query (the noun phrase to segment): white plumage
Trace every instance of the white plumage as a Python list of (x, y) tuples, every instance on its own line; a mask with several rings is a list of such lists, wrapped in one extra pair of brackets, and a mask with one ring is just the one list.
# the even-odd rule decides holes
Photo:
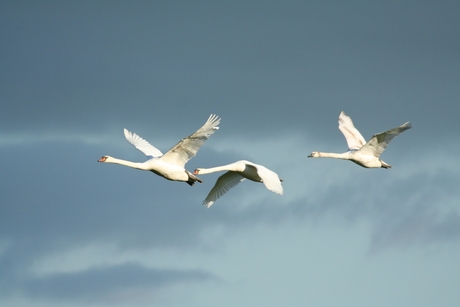
[(268, 190), (281, 195), (283, 194), (283, 188), (281, 184), (282, 181), (276, 173), (263, 166), (245, 160), (241, 160), (227, 165), (210, 168), (198, 168), (194, 171), (194, 175), (201, 174), (207, 174), (222, 171), (228, 171), (219, 177), (204, 201), (203, 204), (208, 208), (219, 198), (236, 185), (246, 179), (257, 182), (262, 182)]
[(357, 164), (367, 168), (391, 168), (391, 166), (383, 161), (379, 158), (380, 154), (384, 151), (387, 146), (394, 137), (411, 128), (411, 124), (407, 122), (400, 126), (381, 133), (375, 134), (367, 143), (358, 130), (354, 126), (351, 118), (342, 111), (339, 116), (338, 122), (339, 124), (339, 129), (343, 134), (347, 142), (349, 151), (342, 153), (337, 153), (313, 152), (307, 157), (316, 158), (324, 157), (329, 158), (335, 158), (349, 160)]
[(119, 164), (142, 170), (152, 171), (156, 174), (169, 180), (186, 182), (191, 186), (197, 181), (202, 182), (200, 179), (185, 169), (185, 165), (191, 158), (195, 156), (197, 152), (205, 142), (219, 127), (220, 119), (218, 116), (211, 114), (206, 123), (194, 133), (178, 142), (177, 144), (164, 154), (159, 150), (141, 137), (134, 133), (124, 129), (124, 134), (128, 142), (132, 144), (137, 149), (144, 153), (150, 159), (141, 163), (128, 161), (115, 158), (108, 156), (103, 156), (98, 162), (112, 163)]

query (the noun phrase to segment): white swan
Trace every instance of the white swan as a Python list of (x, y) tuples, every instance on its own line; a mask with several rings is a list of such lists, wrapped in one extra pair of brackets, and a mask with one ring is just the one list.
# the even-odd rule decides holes
[(186, 163), (193, 157), (194, 157), (199, 149), (212, 134), (220, 127), (216, 126), (221, 122), (218, 116), (211, 114), (206, 123), (193, 134), (183, 139), (163, 155), (159, 150), (134, 133), (124, 129), (124, 134), (128, 142), (146, 155), (150, 159), (141, 163), (132, 162), (114, 158), (110, 156), (104, 156), (97, 162), (113, 163), (123, 165), (137, 169), (150, 171), (169, 180), (176, 181), (183, 181), (192, 186), (197, 181), (201, 183), (201, 179), (191, 173), (184, 168)]
[(222, 171), (227, 171), (226, 173), (220, 176), (202, 204), (208, 208), (219, 198), (236, 185), (246, 179), (247, 179), (257, 182), (262, 182), (268, 190), (281, 195), (283, 194), (283, 188), (281, 184), (283, 180), (279, 179), (278, 175), (274, 172), (261, 165), (256, 164), (245, 160), (241, 160), (227, 165), (210, 168), (198, 168), (194, 171), (193, 175), (202, 174), (207, 174)]
[(351, 118), (342, 111), (339, 116), (338, 122), (340, 131), (344, 134), (348, 145), (349, 151), (342, 153), (335, 153), (313, 152), (308, 156), (314, 158), (323, 157), (343, 159), (349, 160), (357, 164), (367, 168), (390, 168), (392, 166), (379, 159), (380, 154), (384, 151), (387, 146), (394, 137), (411, 128), (411, 124), (407, 122), (400, 126), (381, 133), (375, 134), (367, 143), (358, 130), (354, 126)]

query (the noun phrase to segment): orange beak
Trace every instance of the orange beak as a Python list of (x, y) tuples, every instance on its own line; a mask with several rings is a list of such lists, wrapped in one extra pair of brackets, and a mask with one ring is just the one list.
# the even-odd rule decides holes
[(100, 162), (105, 162), (107, 158), (108, 157), (104, 156), (102, 157), (97, 161)]

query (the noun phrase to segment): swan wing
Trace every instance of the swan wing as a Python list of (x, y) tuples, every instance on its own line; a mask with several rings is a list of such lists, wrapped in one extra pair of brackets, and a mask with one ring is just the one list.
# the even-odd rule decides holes
[(378, 158), (380, 155), (386, 148), (392, 139), (412, 127), (410, 123), (407, 122), (402, 125), (398, 127), (388, 130), (388, 131), (376, 134), (359, 150), (362, 154), (372, 155)]
[(222, 196), (229, 190), (234, 187), (245, 179), (245, 178), (238, 173), (232, 171), (228, 171), (219, 177), (216, 182), (214, 186), (209, 193), (206, 198), (203, 202), (203, 205), (209, 208), (216, 200)]
[(279, 177), (276, 173), (269, 169), (261, 165), (259, 165), (251, 164), (258, 169), (257, 170), (259, 176), (262, 180), (263, 183), (267, 189), (275, 193), (282, 195), (283, 193), (283, 189), (280, 178)]
[(197, 152), (200, 148), (211, 135), (220, 127), (216, 127), (220, 122), (220, 118), (216, 115), (211, 114), (206, 123), (199, 129), (194, 133), (188, 137), (184, 138), (173, 147), (161, 157), (163, 161), (183, 167), (191, 158), (195, 156)]
[(142, 152), (147, 156), (153, 157), (157, 157), (162, 155), (162, 152), (145, 140), (136, 134), (132, 132), (128, 131), (125, 127), (124, 132), (125, 137), (129, 143), (133, 145), (134, 147)]
[(358, 130), (355, 128), (351, 118), (342, 111), (339, 116), (338, 122), (339, 124), (339, 129), (343, 134), (347, 142), (349, 150), (358, 150), (366, 144), (365, 140)]

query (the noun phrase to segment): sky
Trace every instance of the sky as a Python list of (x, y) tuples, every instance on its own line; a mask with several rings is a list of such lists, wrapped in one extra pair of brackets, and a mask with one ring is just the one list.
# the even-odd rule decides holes
[[(460, 23), (460, 2), (456, 1), (33, 1), (0, 1), (0, 306), (21, 307), (188, 306), (354, 306), (454, 307), (460, 305), (460, 135)], [(211, 113), (222, 117), (219, 128), (187, 164), (187, 169), (217, 166), (244, 159), (266, 166), (283, 178), (284, 196), (272, 193), (259, 183), (244, 181), (207, 209), (201, 205), (220, 173), (201, 176), (203, 183), (192, 186), (119, 165), (96, 163), (103, 154), (142, 163), (146, 157), (124, 140), (123, 127), (133, 131), (164, 152), (202, 126)], [(410, 121), (414, 127), (394, 139), (381, 157), (392, 169), (366, 169), (346, 160), (306, 158), (313, 151), (344, 152), (348, 149), (336, 122), (341, 110), (347, 113), (365, 138)]]

